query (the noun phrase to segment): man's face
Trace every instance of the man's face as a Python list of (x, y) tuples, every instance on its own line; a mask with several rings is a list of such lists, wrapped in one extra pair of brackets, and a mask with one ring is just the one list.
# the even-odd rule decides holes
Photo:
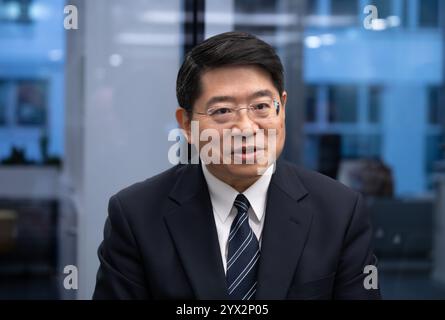
[[(211, 143), (219, 148), (218, 154), (214, 156), (219, 159), (218, 164), (210, 163), (207, 167), (211, 172), (227, 179), (238, 179), (253, 178), (270, 165), (280, 154), (283, 148), (285, 137), (285, 114), (286, 92), (280, 97), (278, 90), (274, 87), (271, 77), (267, 72), (257, 66), (231, 66), (213, 69), (206, 72), (201, 76), (201, 94), (195, 102), (190, 120), (199, 122), (199, 129), (200, 137), (208, 128), (218, 133), (219, 141), (216, 145), (214, 141), (200, 141), (199, 148), (201, 156), (209, 154), (207, 144)], [(279, 106), (279, 113), (274, 107), (272, 112), (266, 114), (264, 110), (267, 105), (275, 107), (277, 102)], [(196, 138), (192, 137), (191, 144), (197, 145)]]

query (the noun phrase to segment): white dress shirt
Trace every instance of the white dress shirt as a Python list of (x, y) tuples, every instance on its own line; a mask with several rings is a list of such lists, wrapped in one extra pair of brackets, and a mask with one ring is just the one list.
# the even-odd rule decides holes
[[(231, 225), (236, 216), (237, 211), (233, 204), (239, 192), (224, 182), (215, 177), (206, 167), (201, 161), (204, 176), (207, 183), (211, 200), (221, 253), (225, 273), (227, 267), (228, 241)], [(265, 214), (267, 194), (274, 167), (272, 164), (261, 177), (253, 184), (249, 188), (242, 193), (249, 201), (251, 206), (248, 211), (249, 220), (249, 224), (257, 238), (261, 248), (261, 239), (263, 227), (265, 219)]]

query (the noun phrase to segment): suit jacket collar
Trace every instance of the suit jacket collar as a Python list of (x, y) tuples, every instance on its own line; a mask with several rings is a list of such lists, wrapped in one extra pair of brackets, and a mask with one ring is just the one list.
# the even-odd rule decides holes
[[(180, 173), (176, 184), (168, 197), (178, 205), (164, 217), (183, 265), (197, 299), (228, 299), (226, 282), (208, 188), (200, 165), (184, 165), (179, 169)], [(305, 243), (310, 227), (312, 216), (310, 208), (305, 206), (302, 200), (308, 193), (300, 180), (294, 167), (283, 160), (278, 160), (275, 172), (272, 177), (268, 192), (265, 222), (262, 238), (261, 255), (258, 274), (258, 283), (256, 299), (285, 299)]]

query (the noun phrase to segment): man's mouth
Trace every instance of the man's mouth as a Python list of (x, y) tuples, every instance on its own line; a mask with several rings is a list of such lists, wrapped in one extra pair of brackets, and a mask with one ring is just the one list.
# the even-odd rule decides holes
[(257, 156), (259, 152), (264, 150), (264, 148), (259, 148), (255, 146), (244, 146), (233, 150), (232, 155), (236, 158), (242, 160), (242, 162), (245, 162), (249, 160), (254, 162), (257, 158)]

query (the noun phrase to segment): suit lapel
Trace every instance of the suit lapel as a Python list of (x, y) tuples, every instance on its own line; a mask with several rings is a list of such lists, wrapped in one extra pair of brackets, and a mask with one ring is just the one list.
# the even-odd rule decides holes
[(167, 225), (197, 299), (228, 299), (225, 275), (222, 262), (216, 228), (209, 194), (205, 180), (199, 165), (187, 165), (182, 168), (183, 171), (174, 188), (170, 194), (170, 198), (177, 203), (177, 207), (165, 217)]
[(276, 171), (272, 178), (268, 193), (265, 221), (262, 238), (260, 263), (258, 274), (258, 283), (256, 299), (285, 299), (301, 254), (304, 248), (306, 239), (308, 235), (312, 219), (312, 214), (311, 210), (303, 205), (301, 200), (307, 195), (307, 191), (301, 183), (294, 168), (282, 161), (278, 161)]

